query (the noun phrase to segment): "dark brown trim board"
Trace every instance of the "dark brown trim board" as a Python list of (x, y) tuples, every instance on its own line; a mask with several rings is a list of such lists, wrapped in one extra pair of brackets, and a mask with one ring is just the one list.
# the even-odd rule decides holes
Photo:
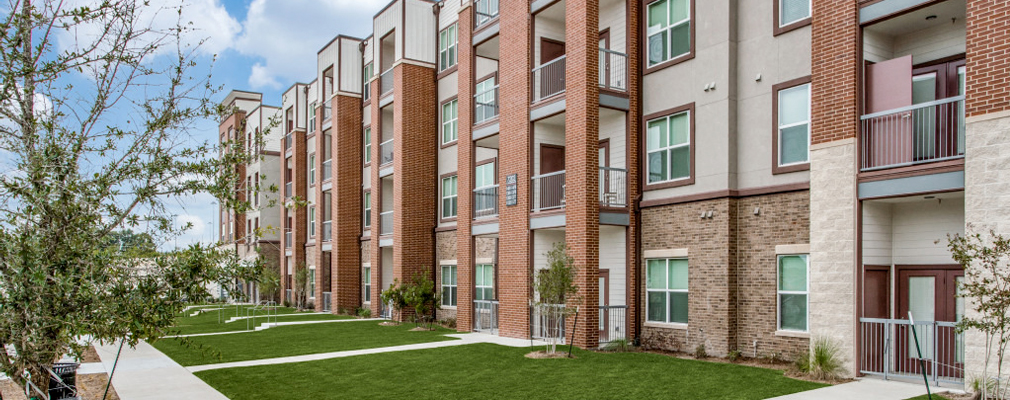
[[(645, 191), (677, 187), (691, 185), (695, 183), (696, 170), (696, 144), (695, 103), (693, 102), (688, 104), (643, 116), (641, 122), (639, 144), (640, 148), (639, 153), (639, 169), (643, 178), (644, 185), (642, 190)], [(648, 183), (648, 177), (647, 166), (648, 162), (647, 135), (647, 125), (649, 121), (660, 118), (684, 112), (688, 111), (690, 130), (689, 136), (690, 150), (690, 173), (688, 178), (684, 178), (672, 181), (652, 184)]]

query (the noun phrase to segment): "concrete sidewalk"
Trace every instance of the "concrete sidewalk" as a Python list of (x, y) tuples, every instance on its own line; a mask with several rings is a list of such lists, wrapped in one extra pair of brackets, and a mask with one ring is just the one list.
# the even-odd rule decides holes
[[(829, 400), (847, 400), (851, 399), (866, 400), (900, 400), (927, 394), (926, 387), (922, 384), (918, 384), (870, 378), (864, 378), (851, 382), (827, 387), (819, 389), (772, 398), (772, 400), (804, 400), (808, 399)], [(947, 388), (931, 388), (933, 393), (949, 391), (961, 392)]]
[[(227, 398), (165, 355), (145, 342), (141, 342), (135, 349), (124, 347), (112, 379), (113, 385), (122, 400), (167, 400), (182, 399), (227, 400)], [(105, 345), (94, 345), (106, 371), (112, 372), (119, 343)]]
[[(197, 372), (216, 369), (292, 363), (323, 360), (337, 358), (402, 351), (429, 349), (465, 345), (479, 343), (488, 343), (512, 347), (527, 347), (531, 345), (531, 341), (527, 340), (507, 338), (477, 333), (467, 333), (465, 334), (449, 334), (445, 336), (456, 338), (460, 340), (423, 343), (385, 347), (302, 355), (243, 361), (191, 366), (185, 368), (191, 372)], [(533, 341), (533, 346), (542, 346), (547, 343), (539, 341)]]

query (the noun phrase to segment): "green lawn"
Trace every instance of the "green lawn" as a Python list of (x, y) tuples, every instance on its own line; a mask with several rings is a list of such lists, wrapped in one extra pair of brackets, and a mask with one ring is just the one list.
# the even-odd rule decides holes
[(195, 337), (183, 339), (163, 339), (152, 345), (184, 366), (198, 365), (340, 351), (449, 340), (457, 340), (443, 335), (456, 332), (441, 328), (428, 332), (409, 332), (415, 326), (409, 323), (398, 326), (381, 326), (375, 321), (344, 322), (285, 326), (272, 328), (257, 332)]
[[(577, 359), (526, 359), (529, 348), (512, 348), (489, 344), (474, 344), (433, 349), (368, 355), (301, 363), (203, 371), (195, 374), (232, 399), (328, 399), (333, 398), (376, 399), (399, 398), (422, 399), (465, 398), (498, 399), (625, 399), (761, 399), (819, 388), (826, 385), (786, 378), (781, 371), (730, 364), (680, 359), (651, 353), (600, 353), (576, 350)], [(282, 385), (264, 386), (262, 382), (282, 382)]]
[[(198, 322), (186, 321), (177, 322), (173, 334), (184, 335), (203, 333), (209, 333), (239, 331), (247, 330), (247, 325), (250, 329), (267, 322), (267, 318), (261, 315), (254, 320), (240, 320), (228, 323), (218, 323), (218, 318), (215, 312), (212, 317), (205, 321)], [(331, 320), (350, 319), (355, 318), (350, 316), (326, 314), (307, 314), (303, 315), (281, 316), (276, 317), (276, 322), (314, 321), (317, 320)], [(274, 322), (274, 318), (270, 317), (270, 322)], [(227, 321), (228, 316), (221, 319)], [(197, 317), (191, 317), (191, 319), (196, 319)]]

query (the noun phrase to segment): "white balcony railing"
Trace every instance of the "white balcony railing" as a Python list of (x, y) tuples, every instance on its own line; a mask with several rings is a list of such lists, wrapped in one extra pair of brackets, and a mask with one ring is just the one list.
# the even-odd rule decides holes
[(623, 169), (606, 167), (599, 167), (599, 197), (600, 205), (606, 207), (627, 207), (627, 170)]
[(292, 197), (293, 195), (293, 184), (292, 182), (288, 182), (286, 183), (285, 184), (285, 191), (284, 193), (285, 197)]
[(473, 307), (473, 331), (494, 334), (498, 334), (498, 316), (499, 302), (495, 300), (474, 300)]
[(332, 221), (328, 220), (322, 222), (322, 242), (328, 242), (332, 240)]
[(293, 133), (289, 133), (285, 135), (284, 140), (285, 146), (285, 150), (289, 150), (292, 148), (293, 144)]
[(393, 162), (394, 139), (390, 139), (380, 144), (380, 165), (385, 165)]
[(602, 344), (618, 340), (628, 340), (627, 333), (626, 317), (628, 306), (598, 306), (599, 313), (598, 317), (599, 325), (599, 343)]
[(394, 228), (394, 211), (388, 211), (380, 213), (380, 225), (379, 229), (380, 231), (380, 235), (388, 235), (393, 234)]
[(860, 318), (859, 329), (860, 340), (859, 373), (871, 375), (879, 375), (885, 378), (900, 377), (922, 380), (924, 375), (934, 383), (944, 382), (958, 384), (964, 383), (964, 333), (958, 331), (954, 322), (915, 321), (914, 325), (908, 320), (894, 319)]
[(332, 311), (332, 292), (323, 292), (323, 311), (327, 312)]
[(565, 208), (565, 171), (559, 171), (532, 177), (532, 182), (533, 212)]
[(532, 306), (530, 315), (531, 319), (531, 336), (535, 339), (556, 339), (563, 343), (565, 342), (565, 304), (538, 304)]
[(392, 91), (394, 87), (394, 80), (393, 67), (384, 72), (380, 76), (380, 94), (384, 95), (385, 94)]
[(492, 20), (499, 15), (499, 0), (474, 0), (475, 20), (475, 28), (478, 28)]
[(331, 180), (332, 176), (332, 160), (325, 160), (322, 164), (322, 178), (323, 182)]
[(532, 70), (533, 78), (533, 103), (564, 92), (565, 88), (565, 79), (566, 57), (562, 56), (537, 67)]
[(332, 117), (332, 100), (328, 100), (324, 103), (323, 112), (323, 121), (329, 121)]
[(964, 96), (958, 96), (935, 101), (861, 116), (861, 133), (860, 166), (862, 171), (890, 168), (960, 158), (964, 157), (965, 141), (965, 129)]
[(628, 71), (628, 63), (626, 54), (602, 48), (601, 47), (599, 55), (599, 86), (603, 89), (625, 92), (627, 91)]
[(285, 233), (285, 249), (289, 249), (293, 247), (293, 233), (289, 228)]
[(498, 98), (498, 92), (499, 86), (496, 85), (492, 88), (474, 95), (474, 123), (478, 124), (491, 119), (499, 115)]
[(473, 214), (475, 219), (494, 217), (498, 215), (499, 212), (498, 207), (498, 185), (493, 185), (480, 188), (474, 189), (473, 194)]

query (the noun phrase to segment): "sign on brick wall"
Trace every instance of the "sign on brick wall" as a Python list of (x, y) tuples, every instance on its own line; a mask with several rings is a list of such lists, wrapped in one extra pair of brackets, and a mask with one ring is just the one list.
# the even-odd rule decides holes
[(505, 184), (506, 206), (515, 206), (517, 203), (518, 187), (517, 189), (518, 178), (517, 174), (511, 174), (506, 176)]

